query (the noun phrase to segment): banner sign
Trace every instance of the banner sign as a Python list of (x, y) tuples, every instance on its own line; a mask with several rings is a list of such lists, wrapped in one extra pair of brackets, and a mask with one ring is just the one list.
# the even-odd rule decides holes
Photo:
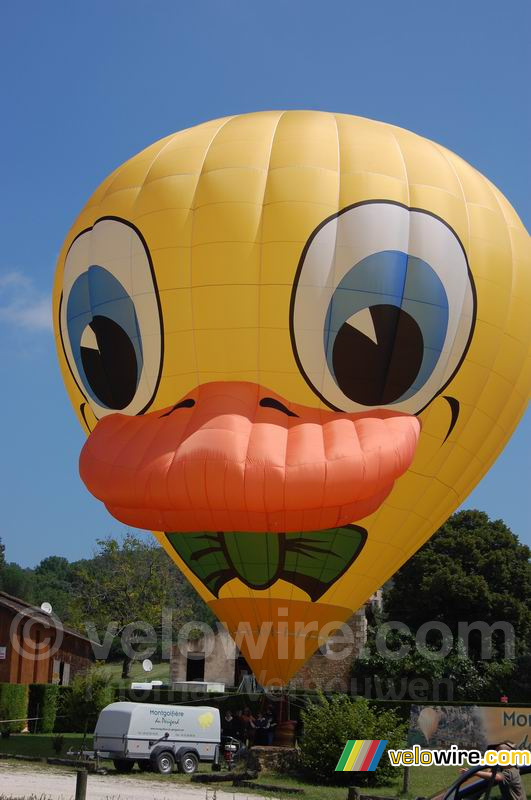
[(520, 708), (505, 706), (422, 706), (412, 705), (411, 710), (408, 740), (409, 745), (417, 744), (432, 749), (445, 749), (453, 745), (466, 749), (486, 750), (487, 745), (511, 740), (520, 749), (531, 749), (531, 708)]

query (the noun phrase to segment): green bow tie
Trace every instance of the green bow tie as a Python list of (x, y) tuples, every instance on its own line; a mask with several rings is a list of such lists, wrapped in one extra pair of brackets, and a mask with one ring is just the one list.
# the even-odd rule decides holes
[(327, 530), (295, 533), (202, 532), (194, 533), (166, 533), (167, 539), (180, 557), (201, 582), (218, 598), (221, 589), (228, 581), (237, 578), (250, 588), (260, 590), (266, 589), (279, 579), (292, 583), (306, 592), (312, 601), (318, 600), (326, 591), (350, 566), (361, 552), (366, 540), (366, 530), (358, 526), (351, 525)]

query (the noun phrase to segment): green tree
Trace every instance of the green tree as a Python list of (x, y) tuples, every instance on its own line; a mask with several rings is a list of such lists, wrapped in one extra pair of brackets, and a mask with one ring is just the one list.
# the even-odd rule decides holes
[(73, 588), (74, 572), (73, 566), (66, 558), (58, 556), (49, 556), (41, 561), (33, 571), (32, 582), (32, 593), (36, 604), (40, 605), (44, 601), (50, 602), (54, 612), (65, 623), (69, 622)]
[(62, 691), (59, 702), (57, 731), (65, 732), (93, 732), (100, 711), (114, 700), (114, 690), (111, 684), (111, 674), (100, 664), (95, 664), (90, 670), (83, 674), (77, 674), (69, 687)]
[[(460, 622), (482, 621), (490, 626), (500, 621), (510, 623), (514, 629), (517, 654), (531, 652), (531, 550), (500, 520), (491, 520), (486, 513), (474, 509), (454, 513), (439, 530), (395, 575), (385, 598), (385, 607), (389, 619), (402, 621), (415, 631), (427, 621), (439, 620), (449, 627), (454, 637), (458, 636)], [(469, 637), (469, 651), (473, 658), (481, 657), (479, 636), (477, 632)], [(505, 635), (499, 632), (493, 636), (497, 659), (504, 656)]]
[[(156, 646), (156, 640), (147, 641), (145, 625), (149, 626), (158, 634), (161, 630), (163, 609), (173, 608), (173, 617), (175, 625), (194, 618), (192, 603), (186, 601), (184, 594), (179, 609), (174, 609), (176, 571), (172, 563), (163, 550), (156, 543), (128, 534), (120, 542), (112, 538), (98, 540), (98, 550), (94, 559), (77, 563), (74, 570), (74, 580), (76, 600), (71, 610), (72, 618), (78, 628), (84, 628), (90, 634), (87, 622), (95, 624), (99, 636), (103, 637), (112, 623), (112, 636), (121, 642), (122, 678), (128, 678), (131, 663), (137, 653), (141, 657), (145, 652), (146, 645)], [(142, 624), (135, 628), (137, 621)]]
[(466, 652), (462, 641), (457, 641), (446, 655), (439, 657), (437, 650), (428, 646), (418, 647), (413, 634), (394, 630), (388, 633), (385, 639), (386, 650), (377, 647), (377, 643), (383, 632), (381, 626), (377, 632), (371, 630), (364, 652), (353, 664), (354, 689), (356, 694), (375, 699), (420, 701), (425, 700), (489, 700), (498, 701), (515, 670), (515, 664), (512, 660), (492, 661), (478, 661), (471, 658)]
[(5, 592), (14, 596), (22, 599), (29, 603), (34, 603), (33, 590), (33, 572), (31, 569), (23, 568), (14, 562), (5, 563), (0, 573), (0, 589)]
[[(387, 739), (389, 748), (403, 747), (406, 728), (394, 711), (375, 711), (365, 699), (359, 698), (354, 701), (344, 695), (336, 695), (328, 699), (321, 694), (317, 702), (312, 702), (301, 713), (304, 729), (301, 745), (301, 758), (303, 767), (319, 780), (328, 783), (334, 780), (339, 781), (346, 776), (341, 773), (335, 773), (335, 769), (346, 743), (350, 739)], [(383, 784), (396, 776), (396, 768), (391, 765), (385, 752), (375, 772), (348, 773), (349, 782), (355, 779), (357, 783), (369, 783)]]
[(5, 565), (5, 547), (3, 543), (1, 537), (0, 539), (0, 574), (1, 576), (1, 572)]

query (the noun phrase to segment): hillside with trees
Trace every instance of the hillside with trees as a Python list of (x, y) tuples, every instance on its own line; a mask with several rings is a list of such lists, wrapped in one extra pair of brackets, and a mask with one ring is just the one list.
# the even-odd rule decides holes
[[(423, 547), (396, 573), (384, 590), (384, 610), (373, 612), (366, 649), (353, 668), (357, 694), (394, 699), (439, 699), (433, 694), (437, 685), (452, 684), (453, 699), (497, 699), (506, 692), (512, 700), (528, 700), (531, 693), (531, 550), (500, 520), (491, 520), (485, 512), (469, 510), (455, 513)], [(155, 637), (154, 659), (170, 657), (167, 647), (169, 629), (175, 640), (178, 629), (188, 621), (214, 622), (210, 611), (157, 542), (127, 533), (121, 540), (110, 538), (98, 540), (94, 557), (73, 562), (55, 554), (44, 559), (32, 570), (6, 561), (4, 547), (0, 541), (0, 589), (38, 606), (46, 600), (63, 622), (102, 644), (97, 655), (101, 660), (122, 661), (122, 676), (127, 677), (132, 659), (121, 647), (125, 639), (139, 659)], [(515, 633), (513, 642), (505, 627), (498, 623), (509, 623)], [(389, 652), (401, 650), (406, 654), (400, 658), (389, 657)], [(414, 637), (425, 629), (420, 648)], [(445, 658), (435, 657), (440, 648), (445, 648)], [(419, 697), (419, 679), (426, 687)], [(166, 652), (161, 651), (163, 637), (166, 643)]]
[[(360, 693), (392, 699), (421, 699), (410, 695), (420, 690), (420, 684), (413, 686), (416, 679), (424, 681), (426, 699), (447, 699), (433, 695), (438, 686), (452, 686), (453, 699), (497, 699), (507, 693), (511, 700), (528, 700), (531, 692), (531, 550), (500, 520), (491, 520), (486, 513), (474, 510), (456, 512), (413, 557), (401, 567), (385, 588), (383, 612), (374, 614), (364, 655), (355, 662), (353, 673)], [(389, 657), (389, 652), (402, 653), (401, 657)], [(444, 651), (444, 658), (437, 658), (437, 651)]]
[(42, 560), (34, 569), (24, 568), (15, 563), (5, 561), (4, 546), (0, 543), (0, 589), (39, 607), (45, 601), (52, 605), (53, 611), (63, 623), (101, 643), (100, 651), (96, 655), (102, 660), (123, 661), (123, 677), (127, 677), (131, 661), (130, 655), (123, 652), (122, 642), (126, 640), (140, 659), (146, 647), (156, 645), (154, 657), (161, 656), (161, 635), (163, 630), (176, 632), (184, 623), (192, 620), (213, 621), (211, 613), (186, 579), (159, 545), (147, 538), (127, 534), (120, 540), (110, 538), (98, 540), (93, 558), (70, 562), (62, 556), (50, 556)]

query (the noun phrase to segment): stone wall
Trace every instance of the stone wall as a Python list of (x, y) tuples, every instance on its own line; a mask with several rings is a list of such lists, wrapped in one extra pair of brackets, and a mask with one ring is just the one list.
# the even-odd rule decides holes
[[(301, 689), (322, 689), (326, 691), (350, 692), (353, 662), (360, 654), (367, 640), (367, 628), (366, 605), (350, 616), (346, 623), (351, 632), (351, 643), (347, 642), (343, 633), (331, 637), (308, 661), (296, 674), (289, 683), (291, 687)], [(236, 648), (230, 635), (224, 630), (220, 630), (215, 634), (191, 640), (183, 644), (173, 646), (171, 664), (171, 683), (186, 681), (187, 667), (187, 658), (195, 654), (205, 654), (204, 681), (224, 682), (227, 688), (235, 686), (236, 660)], [(369, 599), (367, 605), (381, 605), (381, 589)]]
[(205, 655), (204, 681), (223, 682), (226, 687), (233, 687), (235, 682), (236, 648), (232, 639), (226, 631), (222, 630), (217, 633), (207, 637), (202, 636), (196, 639), (190, 639), (188, 642), (173, 646), (170, 673), (172, 685), (173, 683), (186, 681), (187, 671), (187, 660), (195, 655)]
[(344, 635), (332, 636), (323, 647), (318, 650), (295, 675), (290, 682), (291, 687), (301, 689), (321, 689), (325, 691), (332, 691), (349, 692), (351, 685), (351, 676), (353, 662), (360, 654), (367, 640), (367, 622), (364, 606), (347, 619), (346, 624), (352, 633), (350, 638), (353, 640), (349, 643)]

